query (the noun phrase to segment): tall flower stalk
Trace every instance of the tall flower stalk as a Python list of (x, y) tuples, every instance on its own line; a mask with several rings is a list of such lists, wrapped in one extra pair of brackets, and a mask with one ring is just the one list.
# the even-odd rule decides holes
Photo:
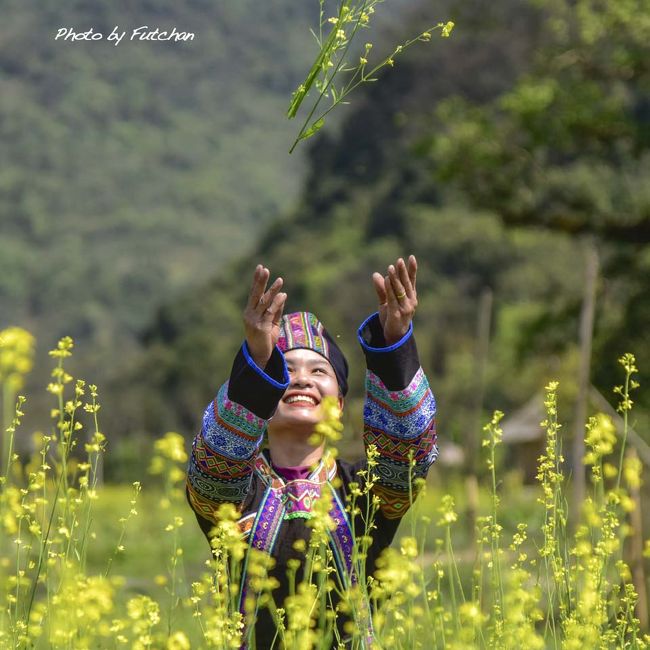
[(563, 490), (564, 478), (562, 468), (564, 461), (559, 433), (562, 425), (558, 422), (557, 399), (558, 382), (550, 382), (545, 388), (546, 394), (544, 402), (546, 417), (540, 425), (546, 429), (546, 444), (544, 453), (539, 460), (537, 479), (542, 487), (542, 494), (537, 501), (542, 505), (544, 513), (543, 534), (543, 544), (540, 550), (540, 556), (543, 564), (546, 593), (548, 601), (544, 635), (553, 639), (554, 647), (557, 647), (557, 628), (559, 624), (557, 617), (558, 608), (562, 617), (566, 615), (570, 609), (570, 592), (567, 581), (567, 565), (565, 552), (567, 513)]

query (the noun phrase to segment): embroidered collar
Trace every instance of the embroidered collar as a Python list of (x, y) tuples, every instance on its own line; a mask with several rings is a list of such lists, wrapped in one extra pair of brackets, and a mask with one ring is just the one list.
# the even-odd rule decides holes
[(304, 479), (297, 479), (290, 481), (285, 481), (274, 469), (271, 464), (268, 450), (264, 449), (257, 457), (255, 463), (255, 468), (257, 472), (267, 485), (275, 489), (281, 489), (289, 485), (296, 483), (311, 483), (319, 486), (333, 479), (336, 474), (336, 462), (331, 453), (326, 451), (318, 464), (312, 472)]

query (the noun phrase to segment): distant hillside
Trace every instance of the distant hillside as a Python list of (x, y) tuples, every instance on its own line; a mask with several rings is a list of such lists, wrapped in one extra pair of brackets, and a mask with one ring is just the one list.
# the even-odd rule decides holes
[[(59, 2), (44, 0), (0, 0), (0, 329), (15, 324), (29, 328), (39, 339), (39, 358), (31, 383), (40, 389), (47, 379), (47, 351), (61, 335), (73, 335), (81, 348), (73, 363), (77, 372), (102, 384), (115, 365), (138, 349), (137, 332), (150, 321), (157, 306), (202, 283), (255, 244), (260, 228), (292, 207), (303, 179), (303, 148), (290, 157), (287, 152), (298, 127), (284, 117), (293, 88), (302, 80), (317, 50), (309, 29), (317, 22), (318, 2), (234, 0), (175, 2)], [(128, 41), (130, 30), (143, 25), (196, 33), (193, 42)], [(116, 25), (129, 33), (116, 47), (105, 40), (96, 42), (54, 40), (59, 27), (108, 35)], [(381, 10), (387, 16), (399, 10), (401, 0)]]
[[(268, 3), (240, 0), (236, 2), (110, 2), (2, 2), (0, 79), (0, 300), (3, 306), (0, 325), (19, 323), (35, 328), (47, 346), (65, 332), (100, 344), (144, 325), (158, 301), (211, 274), (248, 245), (255, 227), (288, 208), (300, 183), (300, 157), (284, 156), (294, 127), (283, 118), (288, 95), (314, 53), (307, 28), (315, 18), (314, 5), (285, 0)], [(195, 32), (195, 41), (180, 43), (123, 41), (117, 47), (107, 42), (56, 42), (54, 36), (60, 26), (108, 34), (115, 25), (128, 31), (141, 25)]]

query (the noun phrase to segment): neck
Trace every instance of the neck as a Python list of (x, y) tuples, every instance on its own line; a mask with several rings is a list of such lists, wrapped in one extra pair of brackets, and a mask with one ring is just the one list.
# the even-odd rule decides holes
[(324, 443), (317, 446), (309, 444), (304, 438), (304, 436), (293, 436), (288, 433), (283, 433), (277, 432), (269, 435), (269, 450), (273, 464), (278, 467), (303, 467), (316, 465), (322, 458), (324, 451)]

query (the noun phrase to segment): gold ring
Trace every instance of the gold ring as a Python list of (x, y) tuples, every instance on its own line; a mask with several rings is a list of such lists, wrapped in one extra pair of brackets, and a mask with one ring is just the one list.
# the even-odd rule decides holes
[(402, 293), (396, 295), (396, 298), (399, 300), (403, 299), (406, 296), (406, 292), (402, 292)]

